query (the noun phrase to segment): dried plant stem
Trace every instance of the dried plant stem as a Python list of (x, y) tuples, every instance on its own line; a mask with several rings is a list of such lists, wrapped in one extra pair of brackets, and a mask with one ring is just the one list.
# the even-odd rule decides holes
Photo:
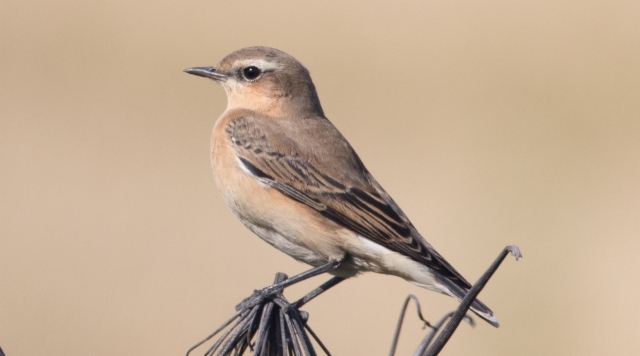
[(326, 355), (330, 356), (329, 351), (307, 324), (308, 313), (299, 310), (299, 308), (311, 300), (344, 280), (339, 277), (334, 277), (295, 302), (291, 305), (282, 294), (282, 289), (296, 281), (300, 281), (334, 268), (340, 263), (335, 261), (289, 279), (282, 273), (277, 273), (273, 285), (255, 293), (236, 306), (237, 313), (211, 334), (188, 350), (187, 356), (196, 348), (210, 340), (223, 330), (227, 329), (213, 344), (204, 355), (211, 356), (215, 355), (226, 356), (233, 354), (237, 356), (241, 355), (250, 347), (254, 356), (317, 356), (309, 335), (318, 343)]
[(394, 335), (392, 342), (391, 348), (390, 349), (389, 356), (393, 356), (395, 353), (401, 329), (409, 302), (413, 300), (416, 305), (418, 317), (424, 322), (426, 326), (432, 327), (430, 323), (422, 316), (420, 304), (416, 296), (410, 294), (406, 298), (403, 304), (399, 318)]
[(439, 354), (439, 353), (455, 331), (461, 321), (474, 300), (498, 268), (509, 253), (511, 253), (517, 260), (522, 256), (518, 247), (513, 245), (504, 248), (503, 250), (497, 258), (489, 268), (473, 286), (462, 301), (460, 305), (452, 316), (442, 332), (434, 342), (433, 345), (421, 356), (434, 356)]

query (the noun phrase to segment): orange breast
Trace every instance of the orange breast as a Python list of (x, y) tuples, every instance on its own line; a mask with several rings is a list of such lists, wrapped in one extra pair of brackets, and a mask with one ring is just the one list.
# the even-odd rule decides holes
[[(225, 201), (240, 220), (255, 233), (270, 243), (268, 234), (277, 234), (291, 243), (309, 250), (322, 259), (339, 258), (343, 255), (341, 237), (345, 232), (343, 228), (331, 222), (314, 210), (301, 203), (294, 201), (272, 188), (261, 186), (256, 179), (241, 168), (234, 149), (225, 131), (225, 127), (234, 118), (229, 115), (223, 115), (218, 121), (214, 127), (211, 139), (211, 160), (215, 179)], [(295, 255), (295, 258), (311, 264), (317, 264)]]

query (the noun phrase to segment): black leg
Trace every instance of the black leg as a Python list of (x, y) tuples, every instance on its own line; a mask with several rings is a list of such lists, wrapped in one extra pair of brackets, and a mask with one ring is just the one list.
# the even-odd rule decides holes
[(298, 309), (311, 300), (332, 287), (345, 280), (345, 278), (339, 277), (333, 277), (323, 284), (295, 302), (290, 305), (294, 308)]
[[(270, 297), (291, 285), (302, 281), (320, 274), (328, 272), (337, 269), (342, 262), (338, 260), (333, 260), (323, 265), (314, 268), (275, 284), (261, 290), (256, 290), (253, 295), (244, 300), (235, 307), (237, 311), (249, 309), (263, 301), (266, 297)], [(339, 282), (335, 282), (334, 285), (338, 283)], [(322, 291), (316, 294), (316, 295), (321, 293)], [(314, 297), (313, 295), (309, 300)], [(316, 291), (315, 289), (312, 293)]]
[(263, 295), (266, 296), (270, 295), (289, 286), (302, 281), (320, 274), (328, 272), (336, 269), (341, 265), (341, 261), (337, 260), (333, 260), (325, 264), (294, 276), (280, 283), (275, 284), (266, 288), (262, 290)]

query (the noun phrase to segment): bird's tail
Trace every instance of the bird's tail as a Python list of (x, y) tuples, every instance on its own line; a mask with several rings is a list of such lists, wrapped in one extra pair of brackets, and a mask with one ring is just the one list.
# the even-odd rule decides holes
[[(473, 312), (493, 326), (497, 328), (499, 325), (495, 316), (493, 312), (484, 304), (480, 301), (476, 299), (472, 304), (470, 308)], [(447, 293), (451, 296), (460, 301), (466, 296), (468, 290), (464, 289), (453, 282), (445, 278), (441, 278), (440, 280), (444, 285)]]

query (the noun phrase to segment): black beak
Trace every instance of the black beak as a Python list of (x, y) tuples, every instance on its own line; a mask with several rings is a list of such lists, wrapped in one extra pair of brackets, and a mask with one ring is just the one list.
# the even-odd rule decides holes
[(227, 75), (217, 72), (215, 68), (210, 66), (211, 67), (196, 67), (185, 69), (184, 72), (194, 75), (209, 78), (214, 80), (223, 82), (227, 79)]

